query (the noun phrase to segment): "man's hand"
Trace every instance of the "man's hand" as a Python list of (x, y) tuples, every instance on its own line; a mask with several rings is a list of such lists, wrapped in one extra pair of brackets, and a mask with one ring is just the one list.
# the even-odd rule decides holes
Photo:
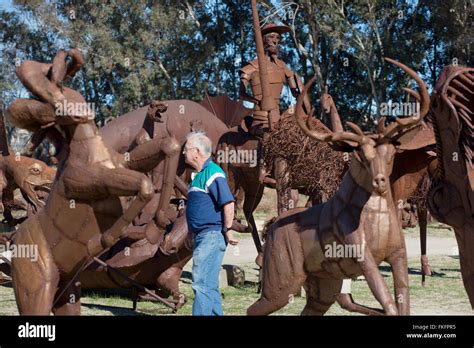
[(226, 233), (226, 238), (229, 244), (234, 246), (235, 245), (236, 245), (240, 242), (236, 239), (234, 239), (233, 234), (233, 232), (229, 230)]

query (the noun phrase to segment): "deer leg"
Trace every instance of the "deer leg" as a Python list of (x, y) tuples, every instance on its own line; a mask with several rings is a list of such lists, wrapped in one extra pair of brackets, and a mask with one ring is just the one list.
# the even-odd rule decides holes
[(300, 291), (302, 286), (306, 280), (306, 273), (304, 267), (304, 257), (300, 240), (298, 235), (293, 229), (283, 228), (277, 231), (271, 227), (265, 245), (264, 259), (262, 271), (262, 293), (260, 298), (246, 310), (248, 315), (267, 315), (279, 309), (292, 302), (294, 295)]
[(336, 296), (340, 291), (342, 283), (342, 279), (321, 279), (314, 276), (308, 276), (304, 286), (307, 298), (307, 302), (301, 314), (304, 315), (324, 315), (334, 303), (336, 300)]
[(429, 264), (428, 259), (426, 254), (427, 242), (427, 212), (426, 207), (418, 207), (417, 210), (418, 219), (420, 231), (420, 236), (421, 258), (421, 264), (422, 284), (424, 287), (425, 283), (425, 275), (431, 276), (432, 272), (431, 267)]
[[(397, 308), (394, 301), (391, 296), (387, 285), (384, 280), (372, 255), (372, 254), (367, 246), (365, 246), (364, 251), (364, 256), (363, 260), (359, 262), (361, 268), (371, 291), (377, 300), (382, 306), (384, 310), (386, 315), (397, 315), (398, 313)], [(407, 270), (405, 267), (405, 273)]]
[(380, 316), (384, 314), (383, 309), (374, 308), (359, 304), (355, 302), (352, 296), (351, 292), (351, 288), (352, 280), (350, 279), (344, 279), (342, 282), (342, 287), (340, 293), (336, 295), (336, 300), (342, 309), (352, 312), (360, 313), (365, 315)]
[(394, 281), (395, 297), (399, 316), (400, 315), (410, 315), (410, 303), (408, 281), (408, 269), (406, 249), (403, 247), (388, 257), (387, 261), (391, 265)]
[(356, 303), (350, 293), (343, 293), (336, 295), (336, 300), (342, 309), (344, 309), (350, 312), (360, 313), (365, 315), (376, 316), (380, 316), (384, 314), (383, 310), (375, 308), (370, 307)]

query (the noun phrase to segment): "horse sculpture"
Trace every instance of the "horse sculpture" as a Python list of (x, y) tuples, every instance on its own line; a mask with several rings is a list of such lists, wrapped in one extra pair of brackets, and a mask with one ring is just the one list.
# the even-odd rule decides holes
[[(308, 208), (301, 208), (286, 212), (278, 217), (268, 232), (264, 250), (261, 298), (247, 309), (249, 315), (264, 315), (272, 313), (287, 304), (290, 297), (299, 292), (303, 284), (307, 294), (307, 302), (302, 314), (311, 315), (322, 315), (331, 307), (340, 291), (343, 279), (364, 275), (372, 292), (386, 314), (393, 315), (399, 314), (408, 315), (410, 307), (408, 285), (407, 259), (404, 239), (396, 208), (390, 189), (390, 176), (399, 139), (408, 131), (417, 125), (428, 112), (429, 104), (426, 87), (414, 71), (399, 62), (391, 61), (416, 80), (421, 91), (421, 114), (399, 119), (386, 127), (384, 117), (380, 118), (376, 134), (366, 134), (355, 124), (347, 122), (354, 132), (343, 131), (326, 133), (310, 129), (303, 119), (302, 100), (314, 78), (306, 85), (297, 102), (295, 116), (298, 123), (307, 135), (318, 140), (331, 143), (338, 150), (354, 152), (349, 168), (338, 191), (328, 202)], [(391, 296), (388, 287), (377, 267), (384, 260), (391, 265), (394, 278), (396, 302)]]

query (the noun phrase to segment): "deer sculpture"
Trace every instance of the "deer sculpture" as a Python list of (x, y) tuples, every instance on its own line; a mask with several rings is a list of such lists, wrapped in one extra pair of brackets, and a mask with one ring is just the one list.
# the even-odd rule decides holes
[[(371, 291), (387, 315), (408, 315), (410, 311), (407, 262), (405, 243), (395, 204), (392, 197), (389, 180), (400, 137), (418, 124), (428, 112), (429, 102), (427, 89), (415, 72), (401, 63), (389, 60), (416, 80), (420, 88), (421, 102), (420, 114), (401, 118), (385, 127), (385, 117), (380, 118), (376, 133), (366, 134), (355, 124), (347, 122), (353, 132), (343, 131), (324, 133), (309, 128), (308, 116), (304, 122), (302, 102), (315, 78), (310, 80), (297, 100), (295, 116), (299, 125), (308, 136), (330, 143), (336, 150), (353, 152), (351, 163), (339, 189), (333, 197), (325, 203), (310, 207), (291, 210), (279, 216), (269, 230), (264, 248), (261, 298), (247, 309), (248, 315), (267, 315), (283, 307), (303, 285), (307, 294), (307, 302), (302, 315), (323, 315), (336, 300), (336, 296), (340, 292), (343, 279), (364, 275)], [(396, 301), (391, 297), (388, 287), (377, 267), (383, 260), (392, 266)]]
[[(410, 141), (404, 143), (403, 147), (400, 147), (394, 159), (394, 169), (391, 175), (390, 179), (394, 201), (399, 203), (407, 200), (414, 194), (418, 186), (425, 176), (433, 177), (437, 163), (436, 155), (433, 151), (435, 143), (434, 133), (432, 127), (422, 122), (419, 127), (415, 127), (411, 133), (413, 137)], [(420, 232), (421, 265), (422, 285), (425, 285), (425, 276), (431, 276), (432, 272), (427, 255), (427, 210), (426, 206), (418, 206), (417, 213)], [(320, 97), (321, 106), (325, 114), (329, 115), (332, 131), (343, 131), (343, 129), (334, 99), (326, 90)], [(408, 88), (402, 88), (407, 92), (418, 102), (420, 102), (420, 95), (416, 92)], [(398, 211), (401, 213), (401, 207)]]

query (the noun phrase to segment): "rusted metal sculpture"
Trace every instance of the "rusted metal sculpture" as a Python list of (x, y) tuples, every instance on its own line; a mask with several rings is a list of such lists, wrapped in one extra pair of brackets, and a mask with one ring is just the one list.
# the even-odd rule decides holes
[[(398, 141), (405, 133), (418, 124), (428, 112), (429, 102), (427, 89), (415, 72), (402, 64), (392, 61), (417, 81), (421, 92), (421, 114), (400, 119), (386, 127), (384, 116), (380, 119), (376, 133), (364, 134), (357, 125), (347, 122), (354, 132), (341, 131), (328, 133), (309, 129), (303, 115), (302, 100), (314, 78), (306, 86), (296, 105), (296, 119), (306, 134), (321, 141), (329, 142), (339, 150), (354, 152), (349, 168), (337, 193), (326, 203), (307, 208), (300, 208), (285, 213), (278, 218), (269, 230), (264, 250), (261, 298), (248, 309), (247, 313), (253, 315), (264, 315), (272, 313), (287, 304), (290, 297), (298, 293), (303, 283), (307, 294), (307, 303), (302, 314), (323, 315), (335, 301), (341, 289), (342, 280), (363, 274), (372, 292), (387, 314), (410, 314), (407, 261), (404, 238), (390, 188), (390, 175)], [(389, 290), (378, 269), (378, 264), (384, 260), (391, 265), (394, 278), (396, 302), (392, 299)]]
[(48, 166), (42, 161), (23, 156), (17, 156), (11, 153), (9, 155), (0, 157), (0, 187), (4, 221), (2, 221), (12, 227), (22, 222), (25, 218), (15, 219), (12, 214), (12, 207), (15, 206), (14, 195), (14, 190), (19, 188), (22, 195), (26, 202), (26, 206), (21, 207), (27, 211), (28, 216), (32, 215), (44, 206), (46, 198), (51, 188), (56, 171)]
[(51, 188), (56, 171), (52, 168), (48, 167), (45, 163), (39, 160), (19, 155), (12, 152), (9, 148), (6, 135), (4, 121), (3, 110), (1, 110), (0, 121), (0, 142), (2, 150), (2, 155), (0, 158), (0, 209), (4, 217), (2, 222), (12, 227), (24, 221), (26, 217), (16, 219), (12, 214), (12, 209), (16, 204), (14, 197), (14, 193), (15, 189), (19, 188), (22, 196), (26, 203), (20, 207), (27, 211), (26, 215), (29, 216), (35, 213), (44, 206), (46, 198)]
[[(207, 97), (203, 106), (188, 100), (177, 100), (155, 101), (149, 105), (121, 116), (108, 123), (99, 130), (106, 143), (118, 152), (125, 153), (132, 150), (135, 146), (168, 133), (172, 133), (180, 144), (184, 144), (186, 135), (192, 130), (202, 130), (211, 138), (215, 147), (220, 136), (228, 131), (228, 126), (241, 120), (248, 112), (240, 103), (233, 102), (226, 97)], [(161, 192), (156, 192), (151, 200), (127, 229), (127, 238), (101, 257), (109, 266), (114, 267), (124, 274), (146, 286), (155, 285), (163, 296), (170, 294), (181, 303), (186, 300), (184, 294), (179, 292), (179, 281), (183, 267), (191, 257), (192, 248), (185, 245), (187, 226), (181, 217), (182, 211), (177, 215), (174, 210), (167, 211), (167, 220), (171, 221), (169, 232), (152, 241), (144, 239), (146, 227), (153, 216)], [(132, 286), (125, 279), (94, 263), (81, 276), (81, 280), (86, 288), (115, 288), (123, 286)], [(175, 196), (185, 198), (187, 192), (186, 183), (190, 181), (191, 170), (187, 169), (182, 155), (180, 155), (178, 170), (175, 180), (177, 187)], [(156, 187), (160, 187), (163, 174), (163, 165), (157, 165), (149, 174)], [(246, 232), (246, 227), (235, 221), (234, 226), (237, 231)], [(231, 122), (227, 126), (224, 121)]]
[[(160, 245), (154, 245), (143, 239), (135, 242), (128, 247), (124, 247), (126, 241), (119, 243), (101, 257), (110, 267), (114, 267), (131, 279), (145, 286), (157, 289), (157, 294), (165, 298), (171, 295), (181, 305), (186, 302), (186, 297), (179, 289), (179, 280), (184, 266), (192, 257), (192, 246), (186, 244), (188, 231), (185, 216), (181, 215), (173, 223), (173, 230), (166, 234)], [(132, 284), (127, 279), (112, 272), (100, 265), (94, 264), (82, 273), (80, 277), (83, 288), (105, 288), (109, 289), (118, 288), (134, 288)]]
[[(393, 171), (390, 177), (390, 181), (392, 186), (393, 197), (401, 213), (402, 204), (414, 194), (423, 177), (429, 175), (431, 178), (437, 165), (436, 155), (434, 151), (435, 138), (431, 124), (423, 122), (417, 127), (416, 127), (406, 134), (407, 141), (400, 146), (395, 157)], [(431, 276), (431, 270), (426, 253), (427, 229), (427, 210), (426, 206), (419, 206), (417, 209), (420, 232), (421, 264), (422, 284), (424, 285), (426, 275)], [(333, 98), (326, 92), (320, 96), (321, 106), (325, 114), (329, 115), (331, 122), (331, 129), (334, 131), (342, 131), (342, 126), (338, 112)], [(417, 102), (420, 102), (420, 97), (418, 93), (408, 88), (404, 88), (410, 95), (414, 96)]]
[(436, 138), (438, 161), (437, 171), (430, 192), (428, 202), (429, 210), (436, 219), (450, 225), (454, 228), (459, 250), (462, 277), (472, 308), (474, 308), (474, 68), (470, 68), (458, 66), (448, 66), (443, 69), (437, 82), (431, 98), (431, 112)]
[[(280, 34), (291, 31), (289, 27), (272, 24), (267, 24), (261, 28), (256, 4), (256, 0), (251, 1), (257, 59), (252, 61), (240, 70), (240, 99), (254, 102), (254, 107), (251, 117), (246, 117), (238, 128), (227, 133), (220, 140), (218, 150), (224, 152), (247, 153), (256, 153), (258, 166), (252, 166), (247, 163), (237, 163), (219, 162), (230, 179), (236, 184), (231, 186), (234, 196), (241, 187), (245, 193), (243, 208), (245, 217), (252, 230), (252, 234), (258, 253), (256, 262), (260, 265), (262, 252), (261, 243), (252, 213), (261, 199), (265, 185), (271, 185), (277, 189), (277, 206), (279, 214), (293, 207), (287, 164), (283, 158), (276, 158), (274, 162), (265, 164), (262, 157), (263, 150), (262, 141), (281, 118), (280, 113), (280, 99), (283, 86), (287, 82), (294, 97), (299, 94), (300, 81), (297, 77), (278, 56)], [(252, 90), (252, 96), (246, 92), (249, 86)]]
[[(97, 256), (115, 244), (121, 237), (125, 229), (152, 197), (154, 189), (152, 182), (143, 172), (149, 171), (165, 158), (168, 164), (159, 205), (161, 209), (167, 208), (173, 186), (166, 185), (175, 177), (180, 145), (172, 136), (154, 139), (137, 147), (126, 156), (118, 153), (105, 144), (94, 122), (94, 112), (89, 107), (80, 112), (57, 114), (58, 105), (85, 105), (85, 99), (75, 91), (62, 86), (62, 81), (79, 70), (84, 61), (79, 51), (73, 50), (68, 52), (60, 50), (51, 65), (27, 61), (18, 66), (17, 74), (25, 87), (40, 100), (16, 100), (7, 111), (7, 116), (13, 125), (34, 130), (56, 125), (61, 127), (67, 149), (66, 158), (59, 163), (58, 174), (44, 209), (21, 225), (16, 236), (16, 245), (38, 245), (39, 263), (23, 258), (13, 258), (12, 263), (12, 275), (16, 299), (20, 314), (48, 314), (52, 311), (56, 314), (80, 314), (80, 283), (77, 275)], [(148, 224), (148, 228), (153, 229), (148, 235), (159, 234), (161, 211), (157, 211), (155, 224)], [(119, 196), (137, 196), (126, 210), (122, 208)]]

